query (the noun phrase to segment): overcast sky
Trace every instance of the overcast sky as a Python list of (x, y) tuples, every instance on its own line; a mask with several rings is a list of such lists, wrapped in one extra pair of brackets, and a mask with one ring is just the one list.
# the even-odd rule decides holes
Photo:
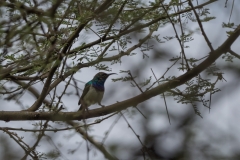
[[(221, 91), (213, 95), (212, 100), (212, 105), (210, 113), (208, 109), (202, 105), (197, 105), (203, 117), (196, 116), (191, 106), (179, 104), (171, 98), (167, 98), (168, 107), (171, 118), (171, 126), (168, 121), (163, 99), (159, 95), (139, 105), (139, 109), (145, 111), (149, 110), (151, 114), (146, 122), (147, 126), (141, 125), (145, 119), (134, 109), (129, 108), (128, 113), (124, 111), (126, 118), (140, 137), (144, 137), (144, 129), (148, 130), (152, 133), (158, 133), (163, 130), (167, 130), (171, 131), (178, 125), (178, 116), (180, 120), (187, 114), (191, 114), (195, 116), (191, 125), (191, 129), (196, 131), (195, 143), (209, 143), (211, 150), (217, 152), (221, 151), (223, 155), (230, 155), (238, 148), (240, 148), (240, 140), (239, 136), (240, 130), (240, 110), (239, 106), (240, 102), (239, 81), (239, 74), (233, 71), (228, 70), (223, 66), (231, 66), (235, 64), (239, 64), (239, 60), (235, 59), (233, 64), (225, 62), (219, 57), (218, 63), (220, 68), (224, 68), (224, 77), (228, 82), (223, 81), (217, 84)], [(114, 75), (107, 80), (105, 84), (106, 91), (103, 99), (102, 104), (107, 105), (133, 97), (141, 93), (136, 88), (132, 88), (130, 82), (113, 82), (111, 78), (118, 78), (126, 75), (118, 72), (121, 70), (130, 70), (134, 72), (135, 68), (143, 67), (136, 80), (140, 82), (145, 80), (152, 75), (151, 68), (155, 71), (157, 77), (161, 76), (171, 64), (167, 61), (168, 56), (162, 58), (167, 60), (161, 63), (154, 63), (154, 53), (149, 53), (149, 59), (143, 59), (141, 54), (131, 57), (122, 57), (122, 65), (118, 64), (112, 66), (112, 72), (118, 73), (118, 75)], [(228, 7), (224, 9), (225, 1), (223, 0), (209, 5), (211, 15), (216, 17), (216, 19), (203, 24), (206, 33), (215, 49), (223, 43), (227, 39), (226, 30), (222, 28), (222, 22), (227, 23), (229, 18), (232, 0), (229, 0)], [(54, 133), (50, 132), (46, 133), (58, 147), (63, 155), (63, 159), (80, 159), (79, 157), (83, 157), (82, 159), (86, 159), (86, 146), (85, 142), (80, 135), (71, 130)], [(116, 143), (122, 146), (117, 155), (118, 158), (127, 159), (131, 150), (126, 150), (126, 148), (132, 148), (136, 150), (140, 150), (141, 146), (138, 140), (126, 123), (121, 117), (110, 133), (105, 143), (107, 145)], [(208, 54), (209, 49), (200, 32), (193, 34), (194, 41), (188, 44), (190, 48), (186, 50), (186, 55), (192, 57), (202, 57)], [(169, 132), (164, 138), (158, 141), (166, 147), (163, 149), (166, 153), (170, 153), (180, 147), (184, 136), (180, 133)], [(101, 142), (104, 135), (118, 115), (98, 124), (94, 125), (91, 129), (90, 135), (94, 136), (95, 139)], [(83, 89), (85, 83), (91, 79), (97, 72), (94, 67), (84, 68), (74, 77), (84, 82), (79, 84), (79, 87)], [(79, 107), (77, 105), (79, 97), (73, 95), (71, 96), (64, 96), (63, 100), (66, 108), (65, 111), (76, 111)], [(172, 55), (176, 55), (181, 51), (177, 41), (163, 43), (162, 46), (153, 46), (157, 49), (164, 49), (169, 51)], [(12, 127), (32, 128), (33, 121), (29, 122), (0, 122), (1, 127), (7, 126)], [(53, 149), (52, 142), (45, 137), (37, 148), (39, 152), (47, 153), (49, 148)], [(14, 102), (1, 100), (2, 110), (6, 110), (10, 111), (17, 110), (22, 110)], [(239, 25), (240, 19), (239, 1), (235, 1), (234, 9), (231, 18), (231, 22), (234, 22)], [(20, 135), (24, 136), (24, 141), (31, 145), (35, 142), (35, 138), (32, 133), (16, 132)], [(167, 35), (175, 36), (171, 24), (158, 31), (162, 36)], [(35, 100), (31, 94), (26, 93), (21, 98), (25, 105), (31, 106)], [(91, 160), (96, 160), (103, 159), (103, 155), (95, 149), (91, 149), (90, 156)], [(8, 143), (13, 144), (12, 151), (22, 151), (19, 153), (24, 154), (21, 148), (11, 139), (3, 133), (0, 134), (5, 137), (10, 141)], [(233, 50), (240, 54), (240, 39), (239, 37), (232, 47)], [(72, 154), (68, 154), (68, 150), (76, 148), (81, 142), (82, 144), (78, 151)], [(167, 74), (177, 76), (183, 74), (176, 69)], [(190, 23), (188, 27), (193, 30), (197, 29), (198, 25)], [(217, 133), (224, 140), (218, 141), (213, 138)], [(63, 129), (64, 125), (58, 124), (53, 124)], [(60, 94), (65, 85), (58, 88)], [(98, 105), (93, 105), (91, 109), (99, 107)], [(90, 119), (86, 122), (92, 122), (96, 119)], [(91, 41), (91, 35), (86, 40)], [(75, 90), (71, 87), (68, 92)], [(135, 110), (135, 114), (130, 113)]]

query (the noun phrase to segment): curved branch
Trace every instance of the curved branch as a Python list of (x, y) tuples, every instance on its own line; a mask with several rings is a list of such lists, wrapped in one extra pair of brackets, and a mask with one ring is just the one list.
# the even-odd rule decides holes
[(240, 24), (235, 30), (223, 44), (217, 49), (209, 54), (209, 57), (207, 58), (201, 63), (190, 71), (180, 76), (175, 79), (160, 85), (139, 95), (121, 102), (116, 103), (112, 105), (104, 107), (105, 108), (95, 109), (91, 110), (83, 115), (82, 112), (61, 112), (57, 114), (53, 112), (33, 112), (23, 111), (17, 112), (13, 111), (0, 111), (0, 120), (8, 121), (11, 120), (47, 120), (58, 121), (77, 120), (85, 118), (91, 118), (100, 116), (108, 114), (134, 106), (164, 92), (174, 88), (183, 84), (196, 76), (208, 67), (223, 54), (229, 51), (231, 46), (234, 42), (240, 35)]

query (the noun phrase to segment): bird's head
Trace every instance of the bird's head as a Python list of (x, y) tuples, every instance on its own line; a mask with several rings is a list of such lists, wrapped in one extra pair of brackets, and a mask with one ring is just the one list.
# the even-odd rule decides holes
[(102, 82), (105, 82), (108, 77), (113, 74), (117, 74), (115, 73), (109, 73), (109, 74), (102, 72), (100, 72), (96, 74), (93, 79), (94, 80)]

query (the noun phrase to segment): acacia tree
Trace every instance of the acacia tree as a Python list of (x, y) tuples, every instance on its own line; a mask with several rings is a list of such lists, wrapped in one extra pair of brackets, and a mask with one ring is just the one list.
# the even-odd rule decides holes
[[(151, 146), (149, 137), (155, 139), (157, 135), (146, 136), (144, 141), (135, 131), (128, 121), (128, 116), (141, 116), (147, 118), (151, 115), (146, 108), (151, 106), (140, 104), (151, 98), (161, 95), (164, 105), (168, 111), (167, 101), (171, 99), (193, 108), (196, 114), (202, 117), (197, 105), (206, 106), (210, 111), (213, 94), (219, 92), (218, 83), (224, 80), (223, 73), (219, 68), (216, 61), (220, 56), (226, 61), (231, 61), (235, 58), (240, 58), (238, 54), (233, 51), (231, 47), (240, 34), (240, 27), (232, 23), (224, 23), (223, 26), (230, 28), (227, 39), (218, 47), (213, 46), (203, 27), (203, 23), (208, 22), (215, 18), (210, 13), (208, 5), (215, 4), (218, 0), (200, 1), (162, 0), (146, 2), (136, 1), (116, 1), (112, 0), (98, 1), (94, 0), (90, 1), (62, 0), (49, 2), (44, 0), (38, 1), (10, 0), (1, 2), (1, 18), (0, 23), (1, 38), (0, 42), (1, 50), (0, 83), (1, 101), (16, 106), (17, 110), (7, 109), (0, 112), (0, 120), (7, 122), (1, 129), (6, 134), (25, 152), (21, 155), (5, 154), (4, 156), (26, 159), (59, 158), (64, 157), (56, 146), (49, 152), (38, 151), (40, 144), (44, 145), (44, 137), (50, 139), (63, 132), (72, 131), (82, 136), (82, 140), (87, 146), (80, 146), (87, 149), (83, 151), (71, 150), (70, 153), (82, 159), (88, 158), (93, 146), (107, 159), (117, 159), (122, 157), (116, 147), (104, 143), (113, 126), (121, 118), (125, 121), (142, 146), (141, 153), (134, 152), (130, 155), (142, 159), (165, 159), (164, 155), (155, 152)], [(103, 108), (91, 109), (83, 114), (78, 108), (77, 103), (81, 93), (80, 85), (86, 74), (80, 72), (93, 66), (96, 70), (107, 71), (116, 70), (114, 66), (121, 64), (118, 77), (112, 80), (116, 82), (129, 83), (139, 91), (133, 96), (121, 101), (114, 98), (117, 102)], [(208, 52), (195, 55), (188, 53), (196, 33), (201, 33), (208, 48)], [(103, 140), (98, 140), (92, 135), (91, 128), (104, 121), (112, 124), (106, 132)], [(131, 61), (140, 63), (149, 61), (153, 64), (164, 64), (168, 66), (152, 70), (150, 65), (144, 64), (134, 68), (127, 67)], [(31, 129), (11, 127), (12, 121), (27, 121), (35, 126)], [(27, 143), (25, 131), (36, 134), (35, 142)], [(182, 120), (181, 125), (187, 124), (194, 114)], [(175, 158), (184, 158), (187, 151), (182, 151), (180, 155), (176, 153)], [(164, 34), (166, 27), (172, 27), (171, 35)], [(74, 97), (75, 101), (74, 106), (70, 102), (69, 97)], [(163, 46), (173, 43), (172, 48), (167, 49)], [(198, 25), (197, 30), (192, 30), (191, 25)], [(74, 108), (75, 111), (67, 112), (68, 108)], [(117, 89), (112, 92), (125, 93)], [(170, 122), (171, 116), (166, 112)], [(148, 74), (142, 72), (148, 69)], [(130, 111), (136, 111), (135, 115)]]

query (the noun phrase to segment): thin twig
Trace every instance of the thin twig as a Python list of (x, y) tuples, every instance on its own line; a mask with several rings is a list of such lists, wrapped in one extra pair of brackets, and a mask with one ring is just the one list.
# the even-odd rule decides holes
[(235, 0), (233, 0), (231, 11), (229, 19), (229, 23), (228, 21), (229, 24), (231, 19), (233, 8)]
[[(141, 92), (142, 94), (143, 92), (143, 91), (134, 79), (134, 78), (129, 70), (128, 74), (130, 75), (131, 79), (137, 87)], [(147, 117), (139, 110), (141, 109), (138, 109), (137, 105), (133, 106), (136, 108), (145, 119), (147, 119)]]
[[(166, 109), (169, 121), (170, 126), (171, 124), (170, 118), (167, 105), (164, 92), (163, 91), (163, 95)], [(151, 69), (151, 70), (157, 82), (157, 78), (152, 68)], [(159, 85), (159, 82), (158, 83)]]
[(150, 157), (151, 157), (151, 154), (149, 153), (147, 148), (141, 140), (140, 137), (135, 131), (126, 118), (122, 113), (120, 110), (120, 113), (124, 119), (128, 126), (132, 131), (139, 141), (143, 148), (145, 148)]
[[(84, 138), (86, 139), (99, 150), (100, 150), (100, 152), (104, 155), (106, 159), (113, 160), (117, 160), (119, 159), (109, 153), (103, 146), (89, 135), (87, 134), (86, 133), (83, 129), (79, 128), (75, 130), (77, 131), (76, 132), (80, 133), (83, 137)], [(71, 121), (67, 121), (68, 124), (74, 127), (76, 124), (77, 126), (77, 124)]]
[(141, 92), (142, 93), (143, 93), (142, 89), (140, 87), (134, 79), (134, 78), (129, 70), (128, 73), (130, 75), (131, 79), (137, 87)]
[(200, 28), (203, 36), (205, 39), (205, 40), (207, 43), (212, 53), (214, 50), (212, 46), (211, 43), (208, 38), (203, 28), (202, 23), (193, 5), (191, 1), (192, 0), (188, 0), (189, 4), (191, 7), (194, 13)]
[[(19, 137), (16, 133), (12, 132), (9, 132), (9, 131), (5, 129), (6, 130), (2, 130), (9, 135), (11, 139), (12, 138), (25, 152), (26, 154), (30, 148), (23, 140), (23, 139)], [(30, 154), (31, 157), (33, 158), (38, 157), (35, 155), (37, 155), (34, 151), (33, 153), (34, 155)]]
[(121, 115), (119, 115), (114, 121), (109, 128), (104, 137), (101, 143), (103, 146), (104, 144), (104, 143), (106, 140), (111, 131), (115, 125), (119, 120), (121, 117)]
[(153, 87), (156, 83), (159, 83), (159, 80), (163, 78), (164, 78), (165, 74), (177, 63), (179, 59), (177, 59), (171, 66), (167, 68), (167, 69), (160, 78), (155, 81), (151, 86), (146, 89), (146, 91), (147, 91)]
[(175, 25), (170, 16), (168, 13), (167, 9), (164, 7), (163, 2), (161, 2), (163, 8), (165, 12), (166, 13), (168, 18), (171, 23), (173, 28), (176, 35), (176, 37), (178, 41), (181, 48), (181, 52), (185, 61), (186, 65), (188, 71), (190, 71), (190, 67), (187, 60), (183, 45), (183, 43), (180, 39), (177, 32)]
[(230, 49), (228, 52), (232, 55), (239, 59), (240, 59), (240, 55), (236, 53)]

